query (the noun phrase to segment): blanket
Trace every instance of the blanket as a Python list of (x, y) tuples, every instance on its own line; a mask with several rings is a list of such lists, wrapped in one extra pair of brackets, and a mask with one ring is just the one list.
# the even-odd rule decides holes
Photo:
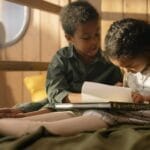
[(33, 133), (27, 134), (20, 137), (8, 136), (6, 136), (0, 135), (0, 150), (42, 150), (40, 149), (47, 150), (99, 150), (149, 150), (150, 148), (150, 125), (146, 125), (142, 126), (138, 125), (120, 125), (118, 126), (113, 127), (106, 129), (100, 129), (94, 132), (84, 132), (76, 135), (70, 136), (58, 136), (48, 132), (44, 127), (41, 127)]

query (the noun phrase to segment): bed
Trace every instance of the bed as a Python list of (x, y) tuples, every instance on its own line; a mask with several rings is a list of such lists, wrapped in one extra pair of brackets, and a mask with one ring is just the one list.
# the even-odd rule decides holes
[(25, 135), (18, 138), (11, 136), (6, 136), (0, 135), (0, 149), (3, 150), (17, 150), (24, 149), (31, 150), (29, 149), (36, 150), (42, 150), (40, 149), (49, 150), (60, 150), (58, 149), (65, 150), (149, 150), (150, 148), (150, 126), (146, 126), (126, 125), (122, 125), (120, 126), (114, 127), (107, 129), (100, 129), (94, 132), (86, 132), (71, 136), (66, 137), (54, 135), (48, 132), (45, 128), (41, 127), (35, 132), (34, 133)]
[[(20, 137), (0, 135), (0, 150), (18, 150), (22, 149), (33, 150), (42, 150), (40, 149), (49, 150), (104, 150), (150, 150), (150, 125), (146, 125), (144, 126), (131, 124), (129, 125), (123, 124), (125, 125), (120, 125), (112, 127), (107, 129), (105, 128), (97, 130), (93, 132), (83, 132), (75, 135), (69, 136), (59, 136), (47, 131), (46, 128), (42, 127), (39, 128), (34, 132)], [(30, 62), (8, 61), (0, 61), (0, 71), (19, 71), (17, 70), (25, 71), (43, 71), (47, 70), (48, 62)], [(60, 7), (52, 4), (45, 1), (40, 0), (40, 5), (36, 4), (37, 0), (9, 0), (9, 1), (18, 3), (43, 10), (50, 11), (54, 13), (58, 13), (60, 11)]]

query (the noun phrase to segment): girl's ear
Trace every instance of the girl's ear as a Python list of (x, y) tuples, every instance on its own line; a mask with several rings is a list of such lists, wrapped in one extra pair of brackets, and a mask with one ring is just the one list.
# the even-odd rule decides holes
[(68, 34), (65, 34), (65, 37), (69, 43), (72, 43), (72, 36)]

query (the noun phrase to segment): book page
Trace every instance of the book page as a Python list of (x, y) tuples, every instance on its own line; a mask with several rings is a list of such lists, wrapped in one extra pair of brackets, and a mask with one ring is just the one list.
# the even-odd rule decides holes
[(82, 97), (82, 102), (107, 102), (111, 101), (122, 102), (132, 102), (131, 94), (131, 90), (130, 88), (115, 86), (108, 85), (94, 82), (84, 82), (84, 84), (83, 84), (81, 93)]

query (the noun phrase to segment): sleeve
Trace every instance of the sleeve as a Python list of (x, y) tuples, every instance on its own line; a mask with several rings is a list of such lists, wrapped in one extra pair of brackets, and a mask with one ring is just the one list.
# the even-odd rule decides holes
[(120, 68), (119, 68), (115, 66), (114, 65), (114, 70), (112, 76), (112, 80), (115, 80), (113, 81), (114, 83), (112, 84), (116, 84), (118, 82), (123, 82), (123, 72), (121, 72)]
[(107, 84), (114, 85), (118, 82), (123, 82), (123, 75), (120, 69), (112, 64), (109, 64), (109, 67), (106, 68), (103, 73), (103, 76), (106, 76), (105, 81), (104, 83)]
[(40, 109), (48, 104), (48, 99), (46, 98), (38, 102), (32, 102), (20, 104), (14, 106), (14, 108), (16, 108), (20, 110), (25, 113), (28, 112), (30, 112), (35, 111)]
[(54, 57), (52, 61), (49, 65), (47, 74), (46, 85), (46, 90), (48, 97), (48, 98), (50, 105), (57, 103), (61, 103), (64, 98), (68, 95), (69, 91), (69, 86), (67, 80), (67, 76), (66, 72), (67, 66), (67, 59), (62, 57), (57, 53)]

